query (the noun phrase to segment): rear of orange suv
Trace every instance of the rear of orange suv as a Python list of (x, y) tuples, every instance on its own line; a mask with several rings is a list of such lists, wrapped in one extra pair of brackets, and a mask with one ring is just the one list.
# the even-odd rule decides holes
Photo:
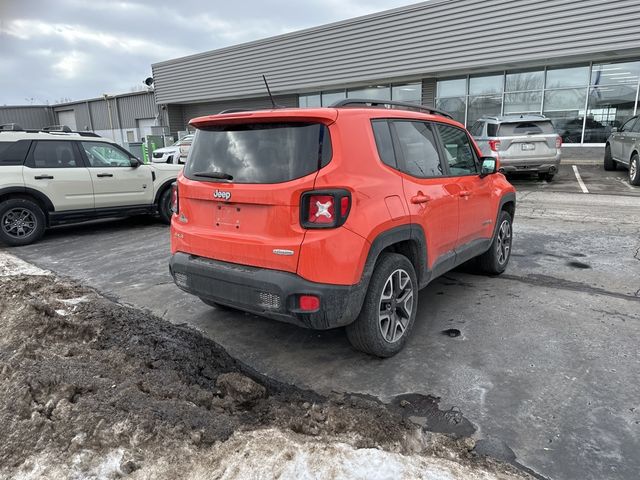
[(194, 119), (189, 123), (197, 129), (187, 163), (175, 186), (171, 238), (171, 272), (177, 285), (213, 307), (229, 307), (313, 329), (328, 329), (347, 325), (348, 338), (356, 348), (385, 358), (401, 350), (416, 317), (418, 290), (430, 281), (433, 261), (427, 257), (428, 237), (420, 226), (411, 223), (411, 210), (405, 197), (403, 174), (381, 162), (371, 116), (405, 116), (422, 119), (428, 116), (414, 112), (392, 113), (370, 108), (323, 108), (315, 109), (289, 109), (221, 114)]

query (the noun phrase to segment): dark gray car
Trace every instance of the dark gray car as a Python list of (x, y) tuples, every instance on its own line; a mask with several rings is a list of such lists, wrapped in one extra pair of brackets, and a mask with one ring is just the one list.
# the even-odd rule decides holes
[(604, 166), (605, 170), (615, 170), (619, 164), (629, 169), (629, 183), (633, 185), (640, 186), (640, 161), (639, 157), (640, 149), (640, 116), (635, 116), (626, 121), (618, 130), (613, 132), (606, 141), (605, 150)]
[(499, 159), (500, 170), (506, 173), (530, 173), (537, 174), (541, 180), (551, 181), (558, 170), (561, 158), (561, 138), (556, 132), (551, 120), (541, 115), (530, 115), (485, 116), (476, 121), (469, 130), (474, 137), (484, 156), (492, 156)]

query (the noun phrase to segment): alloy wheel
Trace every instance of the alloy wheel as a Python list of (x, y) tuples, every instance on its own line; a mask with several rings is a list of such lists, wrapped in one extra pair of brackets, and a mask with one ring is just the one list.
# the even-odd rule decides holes
[(37, 220), (33, 212), (28, 209), (22, 208), (14, 208), (5, 212), (1, 221), (2, 228), (6, 234), (14, 238), (21, 239), (29, 236), (36, 230), (37, 224)]
[(496, 246), (498, 258), (497, 257), (499, 265), (504, 265), (507, 260), (508, 260), (511, 246), (511, 237), (512, 235), (510, 222), (507, 220), (503, 220), (498, 231), (497, 240), (497, 246)]
[(379, 303), (379, 327), (384, 340), (390, 343), (395, 343), (403, 336), (410, 322), (414, 303), (414, 287), (409, 275), (404, 269), (396, 269), (387, 279), (382, 290)]
[(630, 164), (629, 169), (629, 177), (631, 181), (635, 180), (637, 175), (638, 175), (638, 161), (637, 159), (633, 159)]

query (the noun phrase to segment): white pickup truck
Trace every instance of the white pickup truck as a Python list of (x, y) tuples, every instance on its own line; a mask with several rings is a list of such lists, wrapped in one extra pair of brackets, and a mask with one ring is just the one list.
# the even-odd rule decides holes
[(107, 217), (118, 217), (141, 214), (158, 215), (163, 222), (170, 223), (171, 213), (171, 187), (183, 166), (178, 164), (143, 164), (130, 153), (110, 140), (86, 132), (28, 131), (12, 126), (8, 128), (0, 126), (0, 243), (14, 246), (30, 244), (40, 239), (47, 227)]

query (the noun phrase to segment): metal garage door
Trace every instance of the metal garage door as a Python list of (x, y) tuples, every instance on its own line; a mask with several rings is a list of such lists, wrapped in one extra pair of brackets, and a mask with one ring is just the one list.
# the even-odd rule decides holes
[(147, 136), (152, 134), (151, 127), (155, 126), (155, 118), (150, 118), (148, 119), (137, 119), (137, 123), (139, 134), (140, 139)]
[(68, 126), (72, 130), (77, 130), (75, 114), (75, 110), (69, 110), (65, 111), (57, 111), (58, 119), (58, 124)]

